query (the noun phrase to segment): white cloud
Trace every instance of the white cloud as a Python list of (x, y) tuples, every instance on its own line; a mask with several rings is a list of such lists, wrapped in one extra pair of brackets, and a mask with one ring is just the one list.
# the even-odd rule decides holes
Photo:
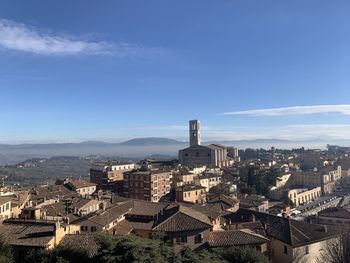
[(306, 140), (323, 139), (327, 140), (348, 139), (350, 138), (350, 124), (296, 124), (294, 125), (288, 125), (265, 127), (252, 127), (248, 126), (241, 129), (237, 129), (234, 127), (228, 130), (225, 128), (218, 128), (214, 130), (209, 130), (202, 133), (203, 140), (243, 140), (266, 139), (277, 139), (301, 141)]
[(350, 115), (350, 104), (345, 104), (343, 105), (327, 105), (305, 106), (297, 106), (280, 108), (260, 109), (241, 111), (227, 112), (223, 115), (238, 115), (259, 116), (279, 116), (302, 115), (314, 114), (331, 113), (338, 113), (343, 114)]
[(81, 39), (75, 37), (49, 32), (44, 32), (38, 28), (26, 26), (26, 25), (9, 20), (4, 19), (0, 19), (0, 48), (16, 51), (18, 51), (40, 55), (55, 56), (82, 55), (92, 55), (111, 54), (123, 57), (126, 56), (138, 54), (153, 53), (157, 52), (157, 49), (146, 49), (140, 46), (124, 43), (112, 43), (100, 41), (92, 41)]

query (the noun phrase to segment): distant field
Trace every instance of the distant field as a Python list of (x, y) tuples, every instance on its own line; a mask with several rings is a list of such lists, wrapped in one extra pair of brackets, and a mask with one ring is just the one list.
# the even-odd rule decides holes
[[(20, 183), (21, 185), (38, 184), (46, 182), (54, 182), (56, 179), (68, 177), (79, 178), (83, 178), (88, 177), (89, 170), (91, 165), (91, 163), (95, 161), (94, 159), (89, 159), (78, 157), (55, 157), (48, 159), (43, 159), (40, 163), (40, 159), (28, 160), (22, 163), (12, 166), (0, 167), (0, 177), (5, 178), (4, 182), (7, 186), (9, 184)], [(29, 167), (25, 167), (26, 163)]]

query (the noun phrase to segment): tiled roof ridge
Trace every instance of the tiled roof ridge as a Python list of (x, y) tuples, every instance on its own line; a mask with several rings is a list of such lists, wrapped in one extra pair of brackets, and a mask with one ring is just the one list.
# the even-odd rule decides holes
[(178, 207), (176, 208), (179, 210), (174, 213), (170, 215), (164, 220), (158, 223), (159, 222), (155, 222), (155, 223), (152, 227), (152, 229), (154, 229), (164, 224), (168, 221), (174, 216), (180, 213), (180, 211)]
[(262, 238), (269, 241), (270, 240), (266, 237), (251, 230), (252, 229), (245, 228), (243, 229), (239, 229), (240, 231), (253, 235), (257, 237)]
[[(296, 231), (302, 235), (309, 241), (313, 240), (312, 239), (297, 228), (291, 224), (290, 223), (290, 219), (289, 221), (289, 225), (290, 229), (292, 229)], [(293, 237), (292, 239), (293, 234), (292, 231), (290, 231), (291, 243), (293, 247), (295, 245), (293, 241)]]
[[(210, 224), (209, 224), (203, 220), (202, 220), (199, 218), (194, 217), (191, 215), (187, 213), (186, 214), (186, 209), (191, 209), (196, 213), (202, 214), (203, 216), (209, 220), (206, 215), (192, 208), (188, 208), (183, 206), (179, 206), (179, 212), (189, 217), (194, 218), (194, 219), (210, 226), (212, 226), (211, 222)], [(184, 210), (185, 208), (185, 212)]]
[[(199, 218), (194, 217), (183, 211), (183, 209), (184, 207), (179, 205), (180, 206), (176, 207), (177, 209), (177, 211), (169, 216), (163, 221), (158, 224), (155, 224), (153, 227), (153, 229), (157, 228), (173, 218), (175, 216), (180, 213), (190, 218), (198, 221), (211, 227), (212, 227), (212, 224), (209, 223), (204, 221)], [(199, 213), (201, 212), (197, 211), (195, 212)], [(207, 216), (203, 214), (203, 216), (204, 216), (206, 217)], [(194, 208), (190, 208), (188, 209), (192, 209)]]

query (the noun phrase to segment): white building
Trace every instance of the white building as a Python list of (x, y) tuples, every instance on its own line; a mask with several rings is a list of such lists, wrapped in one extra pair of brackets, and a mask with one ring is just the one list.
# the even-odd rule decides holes
[(94, 193), (96, 190), (96, 184), (83, 180), (69, 180), (65, 185), (69, 188), (77, 192), (80, 196), (87, 197)]

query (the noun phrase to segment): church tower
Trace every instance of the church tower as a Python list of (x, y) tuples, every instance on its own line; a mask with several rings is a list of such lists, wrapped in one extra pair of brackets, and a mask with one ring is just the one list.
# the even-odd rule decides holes
[(201, 144), (200, 137), (200, 122), (197, 120), (190, 120), (189, 123), (190, 142), (190, 146), (200, 145)]

